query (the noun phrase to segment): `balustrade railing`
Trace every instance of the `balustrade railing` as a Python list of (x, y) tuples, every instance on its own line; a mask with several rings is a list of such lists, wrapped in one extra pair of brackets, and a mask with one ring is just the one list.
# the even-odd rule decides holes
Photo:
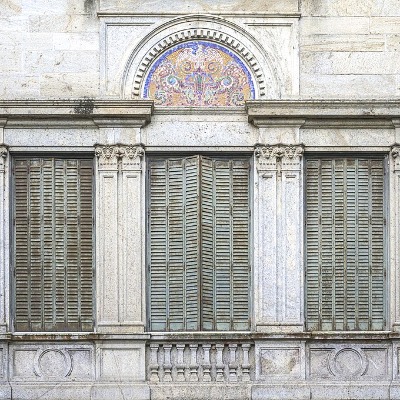
[(254, 365), (254, 345), (251, 343), (245, 343), (231, 342), (227, 343), (217, 342), (187, 342), (178, 343), (166, 342), (152, 342), (149, 346), (149, 379), (151, 383), (167, 382), (219, 382), (223, 383), (248, 382), (253, 381)]

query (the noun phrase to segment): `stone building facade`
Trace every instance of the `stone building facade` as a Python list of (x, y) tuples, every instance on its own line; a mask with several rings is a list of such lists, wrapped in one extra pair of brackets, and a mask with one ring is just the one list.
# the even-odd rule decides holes
[(122, 399), (400, 399), (400, 8), (398, 0), (213, 0), (36, 0), (3, 0), (0, 5), (0, 200), (0, 250), (0, 399), (99, 400)]

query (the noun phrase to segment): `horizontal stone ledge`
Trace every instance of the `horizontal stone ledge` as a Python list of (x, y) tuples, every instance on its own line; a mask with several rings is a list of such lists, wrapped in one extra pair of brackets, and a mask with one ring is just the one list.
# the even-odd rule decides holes
[(150, 100), (110, 100), (82, 98), (83, 99), (57, 100), (0, 100), (0, 123), (7, 124), (13, 119), (38, 119), (38, 120), (59, 118), (80, 120), (85, 121), (89, 119), (95, 119), (96, 124), (105, 126), (118, 124), (127, 125), (143, 125), (151, 120), (151, 116), (154, 110), (154, 103)]
[(400, 114), (400, 99), (392, 100), (393, 99), (365, 100), (361, 99), (347, 100), (333, 99), (335, 100), (317, 99), (295, 99), (291, 100), (254, 100), (245, 102), (249, 121), (259, 126), (265, 124), (277, 123), (279, 119), (297, 119), (301, 118), (305, 119), (305, 124), (310, 119), (353, 119), (357, 120), (357, 124), (370, 120), (377, 119), (388, 120), (399, 118)]
[(198, 343), (209, 341), (253, 341), (261, 340), (265, 341), (284, 340), (304, 340), (308, 341), (317, 340), (339, 340), (343, 341), (376, 340), (395, 340), (400, 339), (400, 332), (388, 331), (378, 331), (374, 332), (362, 331), (355, 332), (351, 331), (341, 332), (289, 332), (285, 333), (273, 332), (187, 332), (149, 332), (151, 342), (189, 342), (194, 341)]
[(117, 341), (126, 340), (130, 341), (135, 340), (149, 340), (151, 336), (147, 333), (121, 334), (87, 333), (77, 332), (79, 333), (16, 333), (0, 334), (0, 341), (27, 342), (56, 341), (54, 342), (70, 341), (72, 342), (77, 341), (84, 341), (119, 340)]

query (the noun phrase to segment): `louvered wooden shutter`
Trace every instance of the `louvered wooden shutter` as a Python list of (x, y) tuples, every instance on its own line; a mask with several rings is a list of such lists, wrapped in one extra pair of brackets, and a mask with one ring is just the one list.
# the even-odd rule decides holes
[(150, 279), (151, 283), (150, 304), (151, 330), (249, 330), (249, 162), (245, 160), (214, 159), (197, 156), (186, 158), (150, 161)]
[(199, 228), (198, 224), (199, 206), (199, 157), (189, 157), (176, 159), (150, 160), (150, 278), (151, 286), (150, 307), (151, 329), (156, 331), (161, 330), (175, 331), (190, 330), (198, 330), (200, 322), (199, 309), (199, 267), (200, 263), (199, 250)]
[(202, 326), (204, 330), (248, 330), (249, 326), (249, 164), (248, 160), (209, 159), (203, 156), (202, 161), (201, 192), (202, 196), (201, 210), (202, 266)]
[(15, 315), (15, 330), (20, 331), (91, 331), (93, 327), (93, 200), (93, 163), (90, 159), (38, 158), (16, 158), (14, 164), (14, 192), (15, 198), (14, 215)]
[(311, 159), (306, 160), (306, 200), (307, 204), (306, 227), (306, 242), (307, 264), (306, 268), (307, 302), (307, 330), (382, 330), (385, 326), (385, 305), (384, 214), (384, 160), (375, 158), (350, 158), (329, 158)]

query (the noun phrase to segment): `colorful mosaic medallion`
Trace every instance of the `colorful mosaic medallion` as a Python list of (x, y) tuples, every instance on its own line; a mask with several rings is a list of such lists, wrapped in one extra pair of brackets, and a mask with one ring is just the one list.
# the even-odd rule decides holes
[(245, 100), (254, 99), (254, 87), (250, 73), (242, 61), (234, 54), (225, 48), (210, 42), (194, 41), (180, 44), (165, 52), (152, 66), (145, 82), (143, 97), (154, 99), (156, 105), (169, 106), (242, 106)]

